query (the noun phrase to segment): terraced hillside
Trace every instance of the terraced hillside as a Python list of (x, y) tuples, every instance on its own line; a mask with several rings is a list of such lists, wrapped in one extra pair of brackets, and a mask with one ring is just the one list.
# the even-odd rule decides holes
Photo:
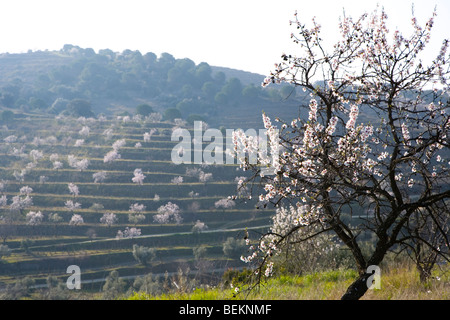
[[(176, 272), (180, 267), (188, 268), (195, 273), (205, 273), (194, 256), (193, 249), (202, 246), (206, 247), (206, 254), (201, 260), (208, 263), (208, 273), (216, 272), (218, 276), (227, 268), (244, 266), (237, 255), (224, 254), (223, 244), (230, 237), (239, 238), (245, 228), (265, 229), (270, 222), (270, 210), (256, 210), (253, 204), (238, 200), (229, 202), (221, 200), (236, 193), (236, 178), (243, 175), (236, 164), (218, 165), (173, 164), (170, 153), (177, 143), (170, 140), (175, 123), (155, 122), (140, 118), (66, 118), (50, 116), (29, 115), (25, 118), (14, 120), (3, 126), (0, 135), (0, 242), (9, 249), (9, 255), (0, 256), (0, 289), (26, 276), (34, 279), (36, 286), (45, 285), (48, 275), (54, 275), (64, 282), (68, 278), (67, 267), (74, 264), (80, 267), (83, 289), (99, 290), (106, 276), (115, 269), (123, 278), (152, 273)], [(139, 263), (133, 255), (133, 245), (152, 248), (155, 255), (149, 263)]]

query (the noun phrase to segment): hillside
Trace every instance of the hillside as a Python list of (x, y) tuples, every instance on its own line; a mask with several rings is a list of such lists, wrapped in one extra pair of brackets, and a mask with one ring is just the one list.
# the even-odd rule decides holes
[[(0, 290), (9, 292), (14, 283), (25, 277), (32, 279), (34, 288), (44, 287), (49, 276), (54, 276), (61, 281), (67, 280), (66, 268), (72, 264), (81, 267), (83, 289), (98, 291), (110, 271), (114, 270), (131, 279), (148, 273), (162, 274), (188, 268), (201, 278), (216, 272), (218, 279), (226, 268), (243, 266), (238, 254), (232, 256), (224, 254), (223, 247), (228, 238), (240, 239), (245, 228), (266, 229), (270, 221), (271, 210), (256, 210), (253, 204), (237, 200), (222, 206), (218, 201), (236, 193), (236, 176), (243, 174), (236, 171), (237, 165), (206, 165), (172, 164), (170, 153), (176, 142), (171, 142), (171, 134), (174, 123), (135, 118), (125, 122), (123, 118), (80, 119), (27, 114), (26, 118), (11, 121), (3, 127), (0, 136), (0, 216), (0, 237), (8, 252), (0, 261)], [(138, 262), (133, 254), (133, 245), (152, 249), (154, 254), (152, 261), (144, 264)], [(208, 273), (198, 266), (193, 250), (199, 247), (205, 248), (202, 257), (208, 264)], [(115, 149), (121, 156), (109, 161), (106, 155)], [(144, 176), (143, 181), (133, 181), (139, 168)]]
[(97, 52), (66, 44), (61, 50), (0, 55), (0, 219), (0, 296), (11, 298), (26, 297), (30, 292), (13, 289), (25, 281), (29, 290), (51, 290), (53, 281), (64, 283), (68, 276), (66, 269), (71, 265), (80, 266), (84, 291), (100, 291), (109, 273), (114, 270), (129, 281), (149, 273), (160, 274), (190, 270), (198, 281), (216, 282), (227, 268), (240, 268), (245, 265), (238, 259), (243, 250), (241, 241), (243, 229), (267, 230), (273, 210), (256, 210), (255, 203), (223, 200), (236, 193), (237, 178), (244, 175), (237, 165), (175, 165), (171, 160), (171, 153), (177, 142), (171, 141), (172, 130), (180, 126), (192, 130), (193, 121), (200, 120), (217, 129), (262, 128), (261, 111), (296, 115), (300, 98), (287, 86), (262, 90), (260, 83), (264, 76), (239, 70), (210, 66), (205, 62), (195, 64), (191, 59), (177, 59), (165, 52), (159, 57), (150, 52), (145, 54), (129, 50), (119, 53), (107, 49)]
[[(151, 52), (143, 54), (138, 51), (126, 50), (120, 53), (108, 49), (100, 50), (97, 54), (94, 50), (66, 44), (60, 51), (41, 51), (18, 54), (0, 54), (0, 107), (15, 113), (42, 112), (58, 115), (90, 116), (89, 112), (108, 115), (134, 115), (138, 105), (145, 104), (149, 105), (154, 113), (160, 113), (164, 120), (171, 120), (175, 117), (187, 120), (201, 119), (216, 127), (229, 124), (221, 118), (244, 110), (253, 117), (260, 118), (262, 107), (281, 105), (298, 106), (298, 101), (292, 93), (287, 101), (286, 97), (292, 92), (292, 88), (288, 86), (262, 90), (260, 85), (265, 76), (239, 70), (211, 66), (206, 62), (196, 63), (188, 58), (177, 59), (167, 52), (158, 56)], [(74, 111), (67, 106), (74, 100), (86, 104), (88, 111)]]

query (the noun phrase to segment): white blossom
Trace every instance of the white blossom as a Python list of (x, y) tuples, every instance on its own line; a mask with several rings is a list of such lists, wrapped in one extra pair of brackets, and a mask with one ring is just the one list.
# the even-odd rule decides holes
[(36, 151), (35, 149), (30, 151), (30, 157), (32, 158), (33, 162), (37, 162), (41, 159), (43, 158), (43, 153), (41, 151), (37, 150)]
[(63, 163), (59, 161), (54, 161), (53, 164), (53, 169), (56, 170), (63, 168)]
[(172, 221), (176, 223), (176, 224), (180, 224), (183, 220), (180, 214), (181, 211), (178, 205), (171, 202), (166, 203), (168, 204), (162, 206), (158, 208), (158, 214), (157, 214), (153, 217), (154, 221), (154, 222), (162, 224), (168, 223)]
[(68, 186), (69, 192), (74, 196), (78, 196), (79, 194), (79, 190), (78, 186), (73, 183), (69, 183)]
[(106, 129), (105, 129), (103, 133), (104, 137), (105, 135), (107, 140), (108, 138), (108, 140), (111, 139), (112, 135), (113, 137), (113, 130), (110, 128)]
[(192, 229), (192, 232), (197, 233), (199, 233), (208, 229), (208, 227), (205, 223), (200, 221), (201, 220), (197, 220)]
[(147, 207), (143, 204), (135, 203), (131, 205), (130, 206), (129, 212), (130, 211), (136, 213), (138, 213), (143, 212), (146, 208)]
[(77, 147), (79, 147), (83, 146), (83, 145), (85, 141), (84, 139), (77, 139), (75, 142), (74, 146)]
[(171, 183), (179, 185), (179, 184), (183, 183), (183, 177), (181, 176), (176, 176), (178, 177), (174, 177), (171, 181)]
[(94, 183), (101, 183), (105, 180), (107, 176), (107, 172), (105, 171), (101, 171), (94, 173), (92, 176), (94, 180)]
[(151, 138), (151, 137), (156, 131), (155, 127), (154, 129), (153, 127), (149, 132), (145, 132), (143, 135), (144, 142), (150, 142)]
[(69, 166), (70, 166), (81, 171), (85, 170), (88, 168), (89, 164), (90, 163), (88, 159), (83, 159), (79, 160), (73, 155), (68, 155), (68, 162)]
[(13, 143), (17, 141), (17, 136), (13, 135), (11, 135), (5, 138), (4, 139), (5, 142), (8, 143)]
[(117, 239), (128, 238), (133, 238), (141, 235), (141, 229), (133, 228), (126, 227), (124, 231), (119, 230), (116, 237)]
[(100, 222), (107, 225), (108, 226), (110, 226), (116, 223), (117, 223), (118, 219), (116, 215), (116, 214), (110, 212), (108, 213), (104, 213), (102, 217), (100, 218)]
[(215, 207), (218, 208), (228, 209), (232, 208), (236, 205), (235, 201), (234, 201), (230, 199), (225, 198), (220, 200), (219, 200), (215, 202)]
[(90, 130), (88, 126), (83, 126), (83, 127), (79, 132), (80, 135), (85, 137), (89, 136), (90, 132)]
[(27, 224), (30, 225), (37, 225), (41, 224), (44, 217), (40, 210), (37, 212), (33, 211), (29, 211), (26, 216)]
[(124, 147), (126, 143), (126, 140), (124, 139), (121, 139), (117, 140), (113, 143), (112, 148), (113, 146), (113, 150), (117, 152), (120, 148)]
[(77, 214), (73, 214), (69, 222), (69, 225), (73, 225), (75, 226), (80, 225), (84, 223), (84, 220), (81, 215)]
[(133, 182), (140, 185), (143, 185), (143, 180), (144, 180), (146, 176), (143, 174), (142, 170), (138, 168), (134, 170), (134, 177), (132, 179)]
[(6, 207), (7, 205), (7, 197), (6, 195), (2, 195), (0, 198), (0, 207)]
[(65, 202), (65, 206), (69, 211), (73, 211), (77, 209), (81, 208), (81, 204), (77, 202), (73, 202), (72, 200), (69, 200)]
[(57, 160), (59, 160), (59, 155), (56, 153), (54, 153), (49, 156), (49, 160), (53, 162)]
[(104, 163), (108, 163), (116, 160), (121, 158), (121, 155), (115, 150), (110, 150), (104, 157)]
[(33, 191), (33, 189), (32, 188), (28, 186), (25, 186), (19, 189), (21, 190), (19, 191), (21, 195), (30, 195)]

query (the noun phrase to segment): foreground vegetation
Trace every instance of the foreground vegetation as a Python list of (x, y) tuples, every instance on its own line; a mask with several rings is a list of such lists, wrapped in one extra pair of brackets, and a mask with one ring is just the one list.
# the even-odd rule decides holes
[[(235, 290), (225, 281), (221, 287), (195, 289), (190, 292), (179, 291), (155, 296), (144, 293), (135, 293), (125, 299), (134, 300), (226, 300), (230, 299), (267, 300), (339, 300), (347, 287), (357, 276), (357, 271), (349, 269), (342, 269), (329, 271), (315, 272), (302, 275), (281, 275), (271, 278), (258, 289), (253, 290), (249, 293), (245, 292), (235, 295)], [(431, 279), (424, 283), (420, 282), (418, 272), (412, 264), (404, 262), (387, 268), (381, 275), (381, 288), (368, 291), (362, 300), (450, 300), (450, 274), (448, 266), (444, 268), (436, 268)]]

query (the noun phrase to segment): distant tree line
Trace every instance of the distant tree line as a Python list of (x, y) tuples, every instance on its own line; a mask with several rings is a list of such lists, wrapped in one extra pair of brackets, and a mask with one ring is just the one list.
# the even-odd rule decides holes
[[(27, 61), (33, 61), (33, 55), (48, 55), (48, 60), (56, 62), (40, 66), (36, 60), (37, 65), (29, 67), (21, 73), (17, 71), (11, 79), (5, 78), (0, 82), (7, 84), (0, 87), (0, 106), (8, 109), (26, 111), (43, 111), (58, 114), (89, 117), (96, 113), (107, 113), (106, 108), (112, 104), (122, 104), (133, 109), (142, 104), (137, 101), (146, 101), (151, 110), (141, 106), (135, 113), (147, 115), (151, 112), (159, 112), (168, 120), (178, 117), (204, 120), (216, 114), (218, 109), (233, 105), (253, 104), (263, 101), (275, 101), (289, 97), (295, 97), (295, 90), (289, 85), (263, 90), (259, 84), (244, 84), (236, 77), (227, 78), (223, 71), (213, 72), (213, 68), (206, 62), (196, 63), (189, 58), (177, 59), (169, 53), (162, 53), (159, 57), (151, 51), (142, 55), (139, 51), (125, 50), (120, 53), (105, 48), (97, 53), (91, 48), (84, 49), (77, 46), (67, 44), (59, 51), (29, 53), (23, 54), (23, 60), (27, 56)], [(30, 79), (30, 71), (36, 74), (35, 79)], [(165, 110), (172, 109), (164, 116)]]

